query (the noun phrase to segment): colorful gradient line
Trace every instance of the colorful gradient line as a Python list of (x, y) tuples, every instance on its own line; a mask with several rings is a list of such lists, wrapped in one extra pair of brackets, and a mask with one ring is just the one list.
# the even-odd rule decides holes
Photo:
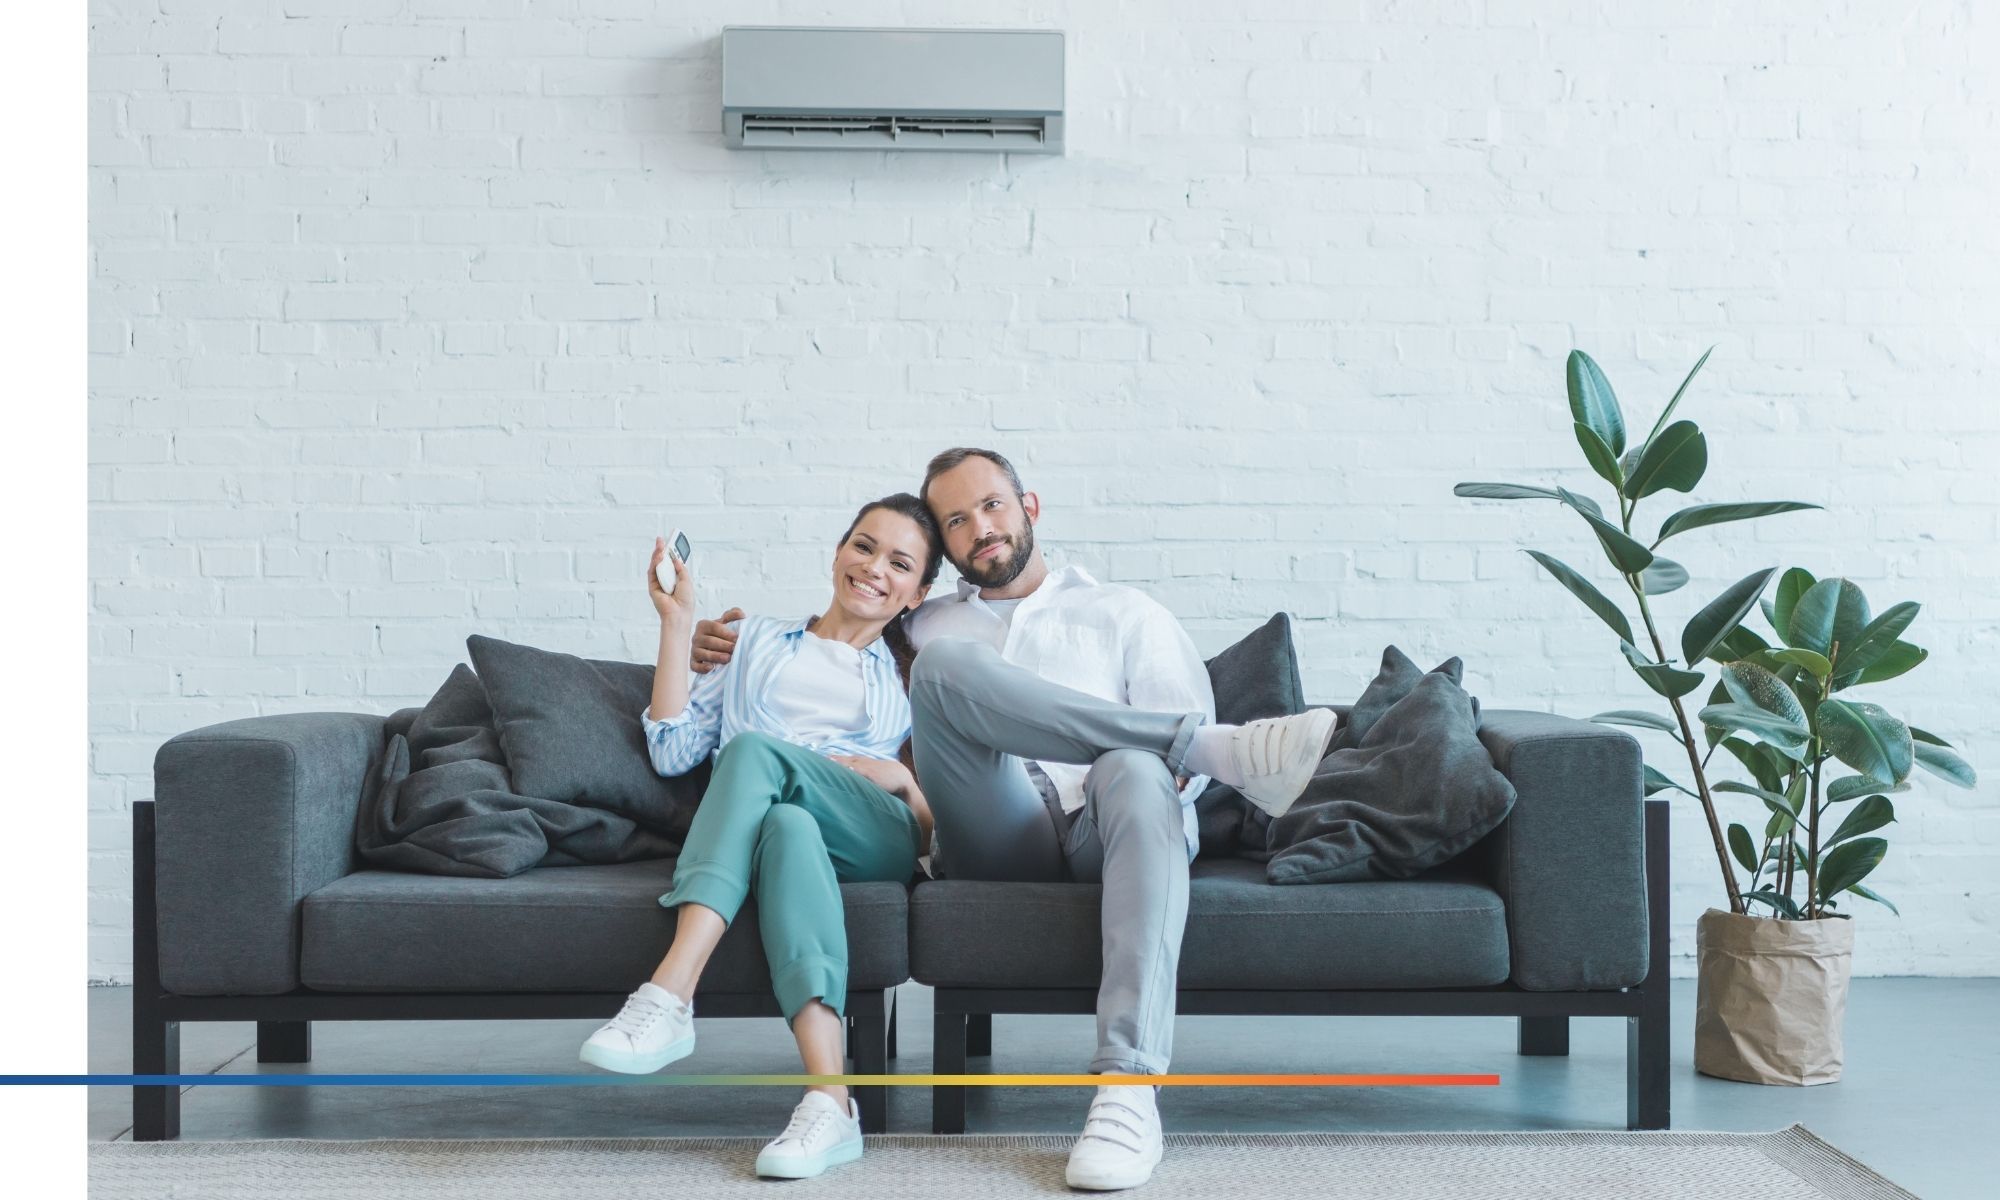
[[(596, 1086), (791, 1087), (838, 1085), (908, 1087), (1097, 1087), (1107, 1078), (1096, 1074), (853, 1074), (665, 1075), (401, 1074), (0, 1074), (0, 1086), (260, 1086), (265, 1087), (340, 1086)], [(1183, 1074), (1147, 1077), (1150, 1082), (1164, 1087), (1415, 1087), (1498, 1086), (1498, 1074)]]

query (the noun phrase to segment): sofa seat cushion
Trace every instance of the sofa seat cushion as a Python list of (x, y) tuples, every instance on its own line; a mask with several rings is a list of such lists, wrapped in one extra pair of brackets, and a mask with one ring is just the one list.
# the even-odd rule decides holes
[[(1449, 867), (1412, 880), (1285, 886), (1267, 884), (1260, 864), (1242, 859), (1199, 860), (1193, 865), (1188, 919), (1178, 978), (1184, 989), (1311, 990), (1489, 986), (1507, 981), (1510, 961), (1504, 907), (1494, 890)], [(920, 883), (911, 899), (911, 965), (914, 978), (930, 986), (1097, 988), (1101, 971), (1100, 886), (939, 880)]]
[[(341, 992), (552, 991), (628, 992), (649, 976), (670, 944), (677, 914), (656, 902), (669, 887), (674, 860), (652, 860), (613, 865), (539, 868), (505, 879), (446, 877), (382, 871), (359, 871), (318, 889), (303, 900), (301, 980), (310, 989)], [(886, 988), (907, 980), (907, 888), (899, 882), (842, 885), (849, 945), (851, 990)], [(713, 993), (767, 993), (771, 987), (753, 901), (746, 903), (709, 962), (701, 990)]]

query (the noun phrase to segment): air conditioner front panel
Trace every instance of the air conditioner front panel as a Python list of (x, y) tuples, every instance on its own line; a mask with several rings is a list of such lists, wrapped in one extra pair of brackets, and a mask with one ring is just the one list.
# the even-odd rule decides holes
[(1063, 34), (1059, 31), (729, 27), (723, 31), (723, 124), (726, 142), (744, 148), (976, 149), (1060, 153), (1063, 104)]

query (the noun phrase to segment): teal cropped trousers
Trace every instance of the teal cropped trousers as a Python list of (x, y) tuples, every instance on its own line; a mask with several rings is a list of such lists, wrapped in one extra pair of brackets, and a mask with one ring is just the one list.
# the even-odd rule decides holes
[(788, 1022), (815, 997), (844, 1016), (849, 966), (840, 882), (907, 881), (916, 871), (922, 831), (905, 803), (854, 771), (819, 754), (766, 734), (746, 731), (722, 746), (677, 863), (672, 889), (658, 900), (666, 908), (696, 902), (732, 924), (746, 897), (754, 895), (761, 938), (777, 998)]

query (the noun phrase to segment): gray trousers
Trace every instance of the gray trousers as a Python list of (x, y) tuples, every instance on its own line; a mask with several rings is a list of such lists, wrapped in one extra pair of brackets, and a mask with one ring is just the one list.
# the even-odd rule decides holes
[[(940, 874), (955, 879), (1101, 883), (1102, 974), (1097, 1007), (1098, 1046), (1090, 1071), (1164, 1074), (1171, 1056), (1177, 966), (1188, 904), (1188, 851), (1176, 781), (1195, 730), (1208, 719), (1204, 713), (1157, 713), (1113, 703), (1055, 684), (1004, 660), (986, 643), (948, 636), (927, 643), (913, 664), (910, 690), (916, 775), (935, 817)], [(1066, 828), (1025, 768), (1024, 759), (1087, 765), (1084, 808)]]

